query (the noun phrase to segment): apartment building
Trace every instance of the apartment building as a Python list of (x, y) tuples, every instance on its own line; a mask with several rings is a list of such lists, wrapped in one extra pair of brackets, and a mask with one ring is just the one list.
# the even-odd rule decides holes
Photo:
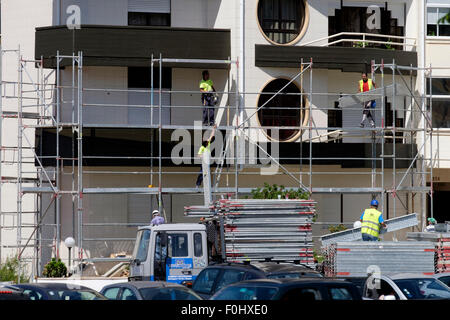
[[(137, 225), (149, 223), (152, 210), (159, 207), (169, 222), (193, 222), (183, 214), (183, 206), (203, 204), (202, 190), (195, 190), (195, 180), (200, 166), (195, 156), (207, 128), (201, 131), (202, 109), (199, 85), (203, 70), (209, 70), (219, 98), (214, 118), (218, 128), (213, 145), (215, 164), (211, 167), (214, 199), (226, 193), (245, 197), (252, 188), (262, 187), (265, 182), (294, 188), (303, 187), (312, 192), (319, 214), (313, 232), (317, 236), (327, 233), (329, 225), (342, 223), (350, 227), (374, 196), (381, 201), (385, 218), (416, 212), (420, 218), (433, 214), (440, 221), (448, 220), (442, 202), (449, 191), (448, 121), (450, 65), (446, 58), (450, 45), (446, 22), (437, 22), (450, 8), (443, 0), (430, 0), (425, 4), (418, 0), (384, 1), (292, 0), (227, 1), (221, 0), (41, 0), (3, 0), (1, 4), (2, 46), (3, 50), (20, 48), (22, 57), (39, 61), (48, 89), (41, 103), (55, 118), (45, 120), (45, 125), (28, 126), (24, 132), (34, 149), (26, 152), (33, 162), (18, 168), (13, 150), (9, 153), (10, 165), (2, 164), (2, 174), (12, 178), (2, 188), (2, 226), (2, 259), (17, 251), (17, 240), (23, 245), (31, 238), (27, 254), (41, 257), (32, 269), (37, 275), (52, 255), (68, 256), (63, 241), (69, 235), (82, 243), (82, 258), (104, 258), (121, 252), (130, 253)], [(362, 72), (373, 72), (374, 82), (385, 91), (385, 98), (378, 97), (374, 113), (376, 132), (360, 127), (362, 108), (358, 103), (343, 108), (338, 99), (357, 92)], [(2, 70), (2, 81), (17, 81), (17, 61), (6, 52)], [(2, 145), (18, 145), (17, 122), (4, 120)], [(3, 97), (3, 110), (17, 111), (17, 100)], [(28, 64), (22, 75), (38, 82), (35, 65)], [(39, 223), (39, 229), (24, 228), (18, 233), (18, 225)], [(227, 156), (222, 166), (221, 155), (225, 147)], [(25, 172), (19, 188), (14, 182)], [(432, 86), (422, 100), (431, 77)], [(80, 258), (80, 250), (73, 250), (75, 258)], [(422, 68), (432, 65), (432, 74)], [(81, 157), (77, 147), (82, 140)]]

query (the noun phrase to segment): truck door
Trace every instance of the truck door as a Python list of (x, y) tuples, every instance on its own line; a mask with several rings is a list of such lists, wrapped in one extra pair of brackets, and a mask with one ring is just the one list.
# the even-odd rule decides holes
[(192, 231), (177, 231), (175, 232), (168, 233), (168, 256), (166, 262), (166, 281), (171, 282), (180, 283), (184, 281), (188, 281), (193, 279), (193, 252), (192, 239)]
[(150, 273), (149, 262), (151, 259), (151, 255), (148, 254), (149, 250), (151, 231), (150, 229), (143, 229), (138, 231), (135, 245), (133, 253), (133, 259), (130, 265), (130, 279), (139, 280), (150, 280)]
[(192, 243), (194, 253), (193, 256), (193, 263), (192, 280), (194, 280), (198, 275), (208, 264), (208, 252), (206, 234), (204, 231), (192, 231)]

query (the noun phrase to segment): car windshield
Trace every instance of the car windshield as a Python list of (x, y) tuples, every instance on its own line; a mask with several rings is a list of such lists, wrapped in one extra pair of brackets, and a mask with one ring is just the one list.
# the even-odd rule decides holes
[(49, 290), (48, 293), (52, 300), (107, 300), (105, 297), (94, 291), (86, 290), (75, 290), (71, 289), (73, 290)]
[(144, 300), (203, 300), (198, 295), (190, 291), (180, 288), (142, 288), (138, 290)]
[(271, 287), (257, 286), (229, 286), (218, 292), (210, 300), (271, 300), (278, 291), (278, 288)]
[(145, 230), (140, 230), (137, 235), (136, 242), (133, 252), (133, 258), (141, 261), (145, 261), (147, 258), (148, 248), (150, 237), (151, 230), (147, 229), (143, 229)]
[(438, 281), (434, 279), (400, 279), (398, 280), (394, 280), (394, 282), (400, 289), (405, 296), (409, 299), (450, 299), (450, 289)]
[(301, 272), (303, 273), (297, 272), (292, 272), (288, 273), (279, 273), (267, 275), (267, 278), (272, 279), (292, 278), (305, 278), (305, 277), (309, 278), (313, 278), (322, 277), (322, 275), (318, 273), (309, 272), (307, 273)]

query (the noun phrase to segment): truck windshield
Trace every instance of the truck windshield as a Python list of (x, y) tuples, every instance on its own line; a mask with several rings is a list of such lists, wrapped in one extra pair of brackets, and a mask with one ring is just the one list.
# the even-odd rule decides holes
[(137, 235), (136, 242), (133, 253), (133, 257), (134, 259), (138, 259), (140, 261), (144, 261), (147, 259), (148, 249), (150, 237), (151, 230), (147, 229), (143, 229), (145, 230), (140, 230)]

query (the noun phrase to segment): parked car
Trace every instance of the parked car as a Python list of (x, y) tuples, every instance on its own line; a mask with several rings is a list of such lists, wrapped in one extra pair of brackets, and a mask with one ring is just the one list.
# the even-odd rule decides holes
[(365, 295), (364, 294), (364, 286), (368, 277), (337, 277), (335, 278), (326, 278), (329, 279), (344, 280), (352, 283), (356, 286), (361, 296)]
[(194, 291), (205, 299), (207, 299), (220, 289), (230, 284), (246, 280), (266, 278), (270, 279), (287, 278), (313, 277), (316, 278), (323, 277), (320, 273), (311, 268), (305, 266), (292, 263), (262, 262), (252, 262), (251, 264), (247, 263), (222, 263), (209, 266), (201, 271), (191, 286)]
[(412, 300), (435, 299), (450, 299), (450, 288), (443, 283), (432, 276), (428, 276), (421, 274), (399, 274), (389, 276), (385, 275), (381, 275), (379, 284), (376, 289), (374, 282), (370, 283), (374, 279), (368, 278), (364, 287), (364, 297), (371, 299), (379, 299), (384, 295), (384, 299), (397, 300)]
[(202, 300), (202, 298), (190, 289), (180, 284), (157, 281), (137, 281), (133, 282), (127, 282), (109, 285), (105, 286), (100, 292), (107, 298), (113, 300)]
[(450, 273), (439, 273), (432, 276), (436, 279), (437, 279), (445, 284), (449, 287), (450, 287)]
[(324, 278), (313, 278), (285, 279), (261, 279), (245, 281), (232, 284), (222, 289), (212, 296), (210, 300), (280, 300), (297, 302), (307, 300), (362, 300), (361, 296), (356, 286), (348, 281), (342, 280), (332, 280)]
[(23, 293), (23, 290), (12, 288), (10, 288), (0, 287), (0, 301), (5, 300), (30, 300), (30, 297), (26, 294)]
[(72, 285), (68, 285), (64, 283), (38, 283), (34, 284), (21, 284), (9, 285), (4, 288), (19, 289), (23, 291), (23, 293), (29, 296), (30, 300), (107, 300), (105, 297), (96, 291), (89, 288), (83, 286), (79, 286), (75, 287)]

